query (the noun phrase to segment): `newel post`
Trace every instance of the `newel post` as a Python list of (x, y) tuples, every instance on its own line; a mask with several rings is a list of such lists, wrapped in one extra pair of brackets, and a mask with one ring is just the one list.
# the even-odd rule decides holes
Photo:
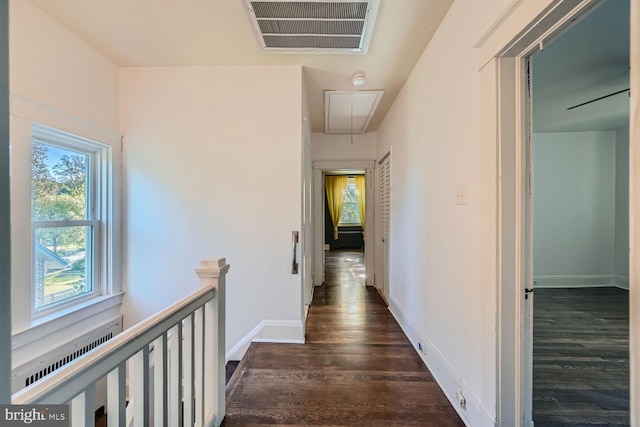
[(220, 259), (206, 260), (201, 261), (200, 267), (196, 269), (196, 273), (200, 279), (202, 287), (210, 287), (216, 290), (215, 297), (205, 304), (204, 311), (204, 379), (204, 399), (205, 419), (209, 420), (215, 417), (215, 426), (221, 426), (225, 413), (225, 291), (225, 278), (230, 266), (226, 262), (225, 257)]

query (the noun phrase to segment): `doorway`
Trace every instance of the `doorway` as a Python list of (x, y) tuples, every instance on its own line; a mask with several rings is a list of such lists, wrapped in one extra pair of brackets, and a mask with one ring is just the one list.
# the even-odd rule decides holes
[(324, 243), (325, 247), (324, 254), (324, 271), (325, 283), (336, 282), (336, 278), (332, 277), (332, 272), (339, 271), (346, 274), (341, 274), (342, 280), (337, 281), (344, 284), (348, 283), (352, 285), (365, 287), (365, 250), (364, 246), (366, 231), (366, 207), (367, 189), (365, 171), (351, 171), (349, 172), (329, 172), (324, 174)]
[[(501, 425), (531, 426), (530, 366), (532, 356), (530, 326), (532, 305), (530, 297), (532, 270), (531, 202), (531, 145), (529, 139), (529, 107), (527, 93), (527, 58), (564, 31), (595, 10), (603, 2), (599, 0), (567, 1), (552, 0), (544, 1), (521, 0), (502, 17), (478, 41), (483, 92), (483, 165), (483, 192), (486, 202), (483, 211), (483, 222), (486, 226), (483, 242), (483, 263), (486, 267), (483, 281), (488, 284), (495, 281), (497, 294), (496, 318), (497, 334), (496, 351), (497, 391), (497, 416)], [(639, 265), (634, 256), (635, 250), (633, 242), (630, 246), (630, 302), (629, 307), (631, 379), (638, 377), (637, 365), (633, 362), (640, 349), (640, 343), (634, 331), (640, 323), (640, 300), (634, 296), (635, 276)], [(640, 136), (640, 129), (637, 117), (639, 74), (634, 71), (630, 77), (630, 168), (629, 183), (638, 180), (634, 143)], [(636, 70), (640, 56), (637, 45), (640, 16), (637, 3), (631, 2), (631, 69)], [(633, 223), (638, 220), (637, 186), (631, 186), (629, 202), (630, 242), (638, 241)], [(631, 423), (637, 422), (637, 410), (640, 406), (640, 397), (635, 388), (635, 381), (631, 381), (630, 401)]]
[[(375, 195), (373, 189), (373, 181), (374, 162), (367, 160), (350, 160), (348, 161), (319, 161), (313, 162), (313, 202), (314, 218), (318, 219), (314, 224), (315, 249), (314, 254), (314, 286), (322, 286), (325, 281), (326, 252), (332, 249), (348, 249), (352, 246), (363, 252), (364, 273), (365, 285), (373, 285), (374, 276), (373, 271), (374, 264), (373, 257), (373, 240), (376, 234), (374, 223), (374, 209)], [(362, 236), (361, 227), (354, 224), (343, 229), (343, 235), (339, 236), (342, 227), (338, 226), (338, 239), (334, 239), (333, 228), (327, 203), (327, 196), (325, 186), (325, 176), (342, 176), (347, 177), (364, 176), (366, 197), (365, 198), (365, 223), (364, 240)], [(363, 240), (361, 246), (357, 246), (361, 238)]]
[(532, 418), (536, 425), (576, 424), (629, 425), (629, 326), (628, 321), (629, 249), (629, 169), (629, 0), (607, 0), (561, 34), (553, 34), (550, 41), (528, 58), (531, 107), (530, 146), (528, 162), (532, 163), (531, 228), (531, 277), (526, 278), (533, 290), (528, 299), (532, 305)]

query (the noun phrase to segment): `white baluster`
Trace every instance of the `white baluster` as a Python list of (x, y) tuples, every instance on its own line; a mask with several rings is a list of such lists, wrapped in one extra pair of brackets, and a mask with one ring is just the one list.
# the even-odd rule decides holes
[(194, 369), (195, 417), (195, 425), (199, 427), (204, 425), (204, 369), (203, 362), (204, 364), (203, 343), (204, 339), (203, 330), (203, 307), (201, 307), (194, 312), (195, 327), (194, 336)]
[(107, 419), (108, 427), (117, 427), (125, 425), (126, 413), (126, 395), (125, 391), (126, 381), (126, 364), (123, 363), (115, 369), (110, 372), (107, 376)]
[(95, 414), (94, 410), (95, 402), (95, 384), (92, 384), (88, 387), (71, 401), (71, 427), (95, 427)]
[(218, 298), (214, 298), (206, 303), (204, 307), (204, 352), (205, 356), (204, 377), (205, 386), (204, 395), (204, 404), (205, 418), (207, 421), (214, 418), (218, 419), (217, 414), (217, 385), (216, 378), (217, 370), (215, 338), (215, 333), (216, 321), (214, 315), (215, 308), (213, 308)]
[(135, 355), (131, 357), (132, 365), (132, 369), (133, 403), (134, 407), (133, 424), (134, 427), (149, 427), (149, 350), (146, 344), (142, 350), (138, 351)]
[(193, 426), (194, 419), (193, 406), (193, 401), (194, 397), (193, 393), (194, 377), (194, 372), (193, 368), (194, 364), (194, 355), (193, 346), (194, 342), (193, 315), (188, 315), (183, 321), (183, 393), (183, 402), (184, 400), (183, 412), (184, 426)]
[(182, 423), (182, 324), (181, 322), (170, 329), (169, 336), (169, 349), (170, 353), (169, 382), (170, 389), (168, 398), (169, 414), (169, 426), (180, 426)]
[(167, 341), (164, 333), (153, 342), (154, 349), (153, 353), (154, 371), (154, 426), (167, 426), (167, 380)]

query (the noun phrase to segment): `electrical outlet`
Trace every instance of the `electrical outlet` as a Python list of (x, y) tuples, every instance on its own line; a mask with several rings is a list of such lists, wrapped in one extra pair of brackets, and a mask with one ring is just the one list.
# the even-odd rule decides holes
[(456, 186), (455, 200), (457, 205), (463, 205), (467, 204), (467, 186), (466, 184), (462, 184)]
[(418, 343), (418, 349), (422, 355), (426, 356), (426, 348), (422, 342), (420, 340)]
[(458, 403), (461, 408), (461, 409), (466, 410), (466, 399), (463, 394), (461, 389), (458, 389), (456, 392), (456, 396)]

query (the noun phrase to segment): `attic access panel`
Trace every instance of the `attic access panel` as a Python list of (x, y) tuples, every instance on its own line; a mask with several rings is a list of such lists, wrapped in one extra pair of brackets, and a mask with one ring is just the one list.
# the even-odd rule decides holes
[(325, 91), (325, 133), (340, 134), (356, 134), (365, 133), (372, 118), (376, 110), (384, 91)]
[(362, 54), (367, 53), (378, 9), (379, 0), (322, 0), (294, 1), (290, 0), (268, 1), (258, 1), (244, 0), (260, 47), (263, 51), (283, 53), (341, 53)]

